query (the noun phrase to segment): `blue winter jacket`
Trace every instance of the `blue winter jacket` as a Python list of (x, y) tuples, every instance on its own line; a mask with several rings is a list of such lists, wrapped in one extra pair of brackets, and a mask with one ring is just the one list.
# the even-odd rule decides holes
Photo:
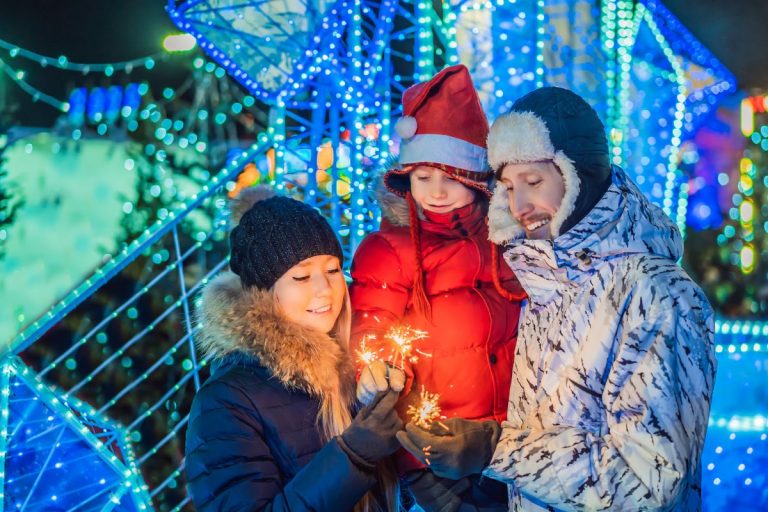
[(198, 342), (207, 356), (217, 362), (211, 376), (198, 392), (193, 402), (186, 439), (186, 470), (189, 491), (195, 506), (200, 512), (219, 511), (291, 511), (306, 510), (336, 512), (349, 511), (376, 484), (374, 475), (355, 465), (333, 439), (324, 444), (317, 419), (322, 400), (336, 401), (348, 407), (353, 399), (353, 377), (351, 363), (335, 341), (327, 336), (300, 331), (274, 314), (269, 293), (242, 290), (237, 276), (225, 272), (210, 283), (204, 293), (200, 319), (204, 327)]

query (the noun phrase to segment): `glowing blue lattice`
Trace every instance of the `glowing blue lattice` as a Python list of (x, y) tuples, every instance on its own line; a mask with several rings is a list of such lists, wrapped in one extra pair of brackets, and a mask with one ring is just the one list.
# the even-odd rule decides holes
[(59, 397), (17, 358), (8, 358), (2, 368), (2, 394), (0, 398), (0, 410), (2, 414), (0, 429), (0, 467), (4, 467), (0, 505), (1, 510), (36, 511), (76, 510), (81, 511), (134, 511), (151, 510), (151, 504), (144, 485), (134, 463), (132, 453), (124, 433), (109, 421), (98, 416), (93, 410), (76, 400), (66, 401)]
[(391, 31), (397, 1), (317, 0), (188, 0), (177, 8), (169, 7), (170, 18), (183, 30), (196, 38), (201, 48), (229, 72), (231, 76), (255, 95), (270, 104), (316, 107), (317, 89), (335, 89), (334, 101), (350, 110), (369, 109), (376, 78), (382, 68), (382, 63)]
[[(685, 102), (684, 74), (664, 37), (660, 33), (651, 12), (638, 3), (633, 24), (634, 38), (631, 48), (631, 64), (623, 66), (622, 78), (621, 107), (625, 112), (617, 128), (623, 135), (621, 158), (615, 158), (615, 162), (621, 164), (638, 185), (642, 192), (674, 219), (680, 221), (676, 208), (682, 182), (678, 172), (678, 152), (681, 141)], [(682, 227), (678, 221), (678, 227), (684, 228), (685, 212), (682, 212)]]
[(686, 132), (690, 133), (696, 130), (704, 119), (716, 108), (721, 98), (736, 91), (736, 80), (734, 75), (700, 42), (686, 28), (661, 2), (654, 0), (643, 0), (644, 7), (652, 13), (659, 32), (665, 38), (680, 64), (685, 76), (686, 100), (686, 111), (684, 126)]
[(514, 100), (542, 85), (543, 62), (541, 54), (543, 22), (537, 16), (540, 7), (538, 0), (521, 0), (517, 2), (501, 2), (497, 4), (480, 0), (466, 2), (453, 2), (452, 8), (456, 17), (455, 24), (459, 58), (469, 69), (481, 100), (489, 118), (493, 119), (509, 110)]
[(339, 22), (339, 10), (329, 13), (329, 8), (335, 2), (319, 0), (278, 0), (268, 1), (212, 0), (206, 1), (192, 0), (169, 12), (172, 19), (181, 29), (194, 35), (203, 49), (230, 71), (233, 77), (255, 94), (264, 99), (270, 99), (291, 94), (319, 71), (315, 64), (314, 54), (322, 51)]

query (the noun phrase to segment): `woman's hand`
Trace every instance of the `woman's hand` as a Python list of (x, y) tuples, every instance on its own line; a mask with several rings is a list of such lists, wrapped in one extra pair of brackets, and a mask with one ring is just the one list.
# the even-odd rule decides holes
[(377, 394), (371, 403), (359, 411), (351, 423), (338, 438), (339, 444), (349, 457), (361, 467), (372, 470), (379, 460), (395, 452), (400, 446), (396, 434), (403, 429), (403, 423), (394, 408), (398, 398), (398, 393), (392, 390)]
[(405, 373), (398, 368), (394, 367), (385, 361), (377, 360), (364, 368), (359, 379), (356, 390), (356, 395), (358, 400), (365, 405), (370, 404), (374, 397), (379, 393), (391, 389), (398, 393), (403, 390), (405, 383)]

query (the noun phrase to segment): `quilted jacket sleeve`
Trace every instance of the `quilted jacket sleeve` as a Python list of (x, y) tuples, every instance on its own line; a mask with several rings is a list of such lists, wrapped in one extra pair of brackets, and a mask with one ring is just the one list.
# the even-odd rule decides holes
[(635, 290), (622, 319), (604, 390), (600, 397), (607, 417), (604, 431), (596, 432), (565, 424), (543, 430), (511, 428), (506, 423), (486, 475), (508, 482), (531, 501), (552, 505), (561, 510), (646, 510), (674, 506), (690, 465), (698, 463), (706, 431), (716, 363), (713, 348), (713, 317), (708, 302), (694, 285), (670, 281), (662, 286), (647, 286)]
[(272, 436), (279, 436), (280, 432), (270, 431), (263, 425), (257, 411), (242, 389), (218, 381), (212, 386), (204, 386), (195, 398), (187, 438), (186, 469), (189, 491), (196, 509), (201, 512), (236, 512), (313, 510), (332, 512), (351, 510), (375, 482), (374, 477), (355, 466), (334, 440), (329, 441), (289, 482), (284, 482), (268, 440)]
[(366, 237), (357, 250), (353, 260), (351, 271), (353, 281), (350, 291), (353, 313), (353, 322), (351, 344), (351, 353), (356, 354), (364, 340), (366, 347), (380, 354), (380, 359), (389, 359), (392, 355), (391, 344), (382, 338), (391, 326), (400, 323), (404, 317), (411, 293), (413, 277), (405, 268), (396, 250), (384, 236), (376, 232)]

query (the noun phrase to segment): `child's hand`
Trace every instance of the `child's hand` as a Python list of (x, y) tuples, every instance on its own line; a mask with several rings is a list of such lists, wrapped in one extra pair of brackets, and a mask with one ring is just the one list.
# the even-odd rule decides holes
[(382, 360), (377, 360), (364, 368), (359, 379), (356, 390), (357, 399), (364, 404), (369, 404), (377, 393), (391, 389), (396, 392), (402, 391), (405, 385), (405, 373), (401, 370), (392, 366)]

